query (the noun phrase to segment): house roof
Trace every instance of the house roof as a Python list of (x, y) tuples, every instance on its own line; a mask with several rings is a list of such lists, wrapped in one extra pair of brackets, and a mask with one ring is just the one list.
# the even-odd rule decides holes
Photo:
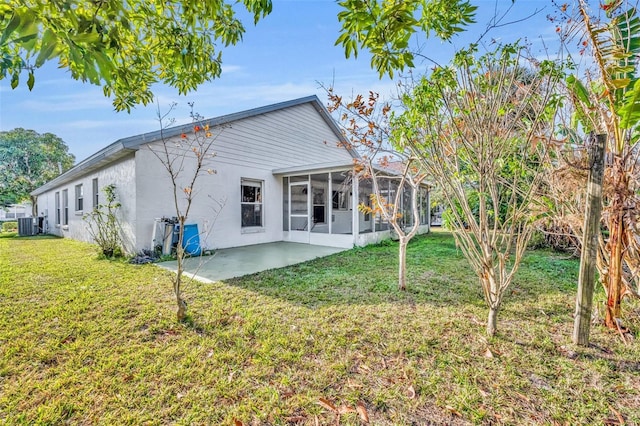
[[(167, 138), (175, 137), (183, 133), (189, 133), (193, 131), (193, 125), (189, 123), (165, 129), (120, 139), (107, 146), (79, 163), (66, 172), (33, 191), (31, 195), (37, 196), (49, 190), (66, 183), (129, 155), (140, 149), (143, 145)], [(203, 120), (203, 123), (212, 126), (217, 126), (303, 104), (309, 103), (313, 105), (316, 110), (331, 129), (345, 146), (347, 141), (332, 117), (316, 95), (305, 97), (269, 105), (234, 113)], [(355, 159), (359, 156), (354, 150), (347, 149)]]

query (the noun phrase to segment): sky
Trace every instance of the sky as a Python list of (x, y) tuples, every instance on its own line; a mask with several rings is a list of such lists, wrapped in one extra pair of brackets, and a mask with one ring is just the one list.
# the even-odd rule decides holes
[[(137, 107), (130, 113), (114, 111), (111, 99), (104, 97), (101, 87), (73, 80), (67, 70), (57, 68), (56, 62), (49, 62), (36, 71), (36, 84), (30, 92), (22, 79), (17, 89), (11, 90), (9, 79), (0, 80), (0, 132), (18, 128), (32, 129), (40, 133), (53, 133), (63, 139), (78, 162), (119, 139), (158, 130), (157, 111), (165, 112), (174, 101), (177, 105), (170, 115), (180, 124), (190, 122), (188, 102), (194, 102), (194, 111), (207, 118), (213, 117), (316, 94), (326, 104), (326, 93), (322, 86), (333, 86), (336, 92), (346, 98), (359, 93), (378, 92), (384, 99), (391, 99), (396, 92), (397, 82), (387, 78), (380, 79), (377, 72), (371, 69), (368, 55), (362, 51), (357, 58), (345, 59), (343, 47), (334, 45), (341, 29), (337, 18), (340, 8), (334, 0), (273, 0), (273, 12), (254, 26), (252, 19), (245, 22), (246, 32), (242, 42), (223, 51), (223, 71), (221, 77), (184, 96), (179, 95), (176, 89), (161, 85), (154, 86), (157, 104)], [(517, 39), (528, 39), (534, 46), (534, 54), (544, 56), (544, 47), (556, 40), (555, 25), (545, 18), (555, 10), (551, 0), (516, 0), (502, 23), (517, 21), (539, 10), (531, 19), (492, 29), (483, 39), (489, 45), (492, 41), (511, 42)], [(424, 52), (431, 58), (445, 65), (457, 49), (465, 47), (486, 30), (487, 24), (496, 11), (501, 15), (513, 3), (509, 0), (471, 0), (478, 7), (476, 23), (450, 43), (422, 37), (413, 41), (424, 45)], [(421, 73), (431, 67), (431, 63), (418, 64), (414, 72)]]

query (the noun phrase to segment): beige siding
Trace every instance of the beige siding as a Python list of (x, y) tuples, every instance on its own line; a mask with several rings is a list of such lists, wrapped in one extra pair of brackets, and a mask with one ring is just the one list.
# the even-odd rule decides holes
[(232, 123), (224, 128), (215, 145), (219, 163), (244, 165), (267, 170), (325, 162), (350, 161), (352, 157), (345, 149), (337, 146), (339, 139), (311, 104), (304, 104), (276, 111)]

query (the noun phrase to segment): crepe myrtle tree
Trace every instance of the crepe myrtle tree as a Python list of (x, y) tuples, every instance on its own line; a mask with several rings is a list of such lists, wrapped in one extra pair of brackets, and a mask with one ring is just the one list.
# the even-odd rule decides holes
[[(419, 190), (426, 177), (416, 159), (405, 152), (396, 152), (388, 143), (389, 129), (390, 105), (380, 102), (378, 93), (370, 92), (367, 98), (357, 94), (352, 101), (346, 101), (332, 90), (328, 89), (329, 104), (328, 110), (339, 114), (343, 133), (347, 140), (347, 147), (358, 152), (361, 156), (354, 160), (354, 179), (371, 182), (372, 190), (368, 202), (361, 202), (358, 207), (362, 213), (380, 217), (391, 226), (397, 235), (399, 242), (398, 265), (398, 288), (406, 291), (407, 284), (406, 251), (408, 243), (416, 234), (420, 225), (420, 217), (418, 204)], [(409, 193), (410, 206), (408, 218), (403, 212), (403, 200), (406, 189)], [(394, 184), (395, 194), (390, 190), (389, 182)]]
[[(217, 138), (224, 129), (220, 126), (213, 128), (200, 115), (194, 112), (192, 103), (190, 102), (192, 123), (184, 128), (183, 132), (177, 138), (165, 136), (166, 129), (173, 124), (174, 120), (168, 117), (177, 104), (172, 104), (168, 111), (162, 115), (159, 106), (157, 114), (160, 127), (160, 141), (149, 145), (150, 150), (164, 167), (171, 184), (172, 203), (179, 227), (176, 251), (177, 268), (176, 273), (172, 278), (177, 307), (177, 321), (184, 322), (187, 318), (187, 305), (183, 291), (185, 282), (184, 275), (185, 260), (188, 254), (184, 247), (185, 235), (185, 227), (198, 193), (197, 183), (203, 175), (216, 175), (216, 170), (212, 168), (212, 162), (215, 155), (214, 146)], [(213, 205), (213, 218), (217, 217), (224, 204), (224, 200), (219, 200), (209, 197)]]
[(497, 331), (497, 318), (505, 292), (516, 274), (534, 227), (537, 195), (543, 181), (543, 167), (548, 155), (548, 133), (555, 115), (552, 95), (560, 73), (554, 63), (535, 61), (523, 69), (527, 59), (522, 48), (516, 45), (505, 45), (478, 57), (475, 48), (458, 52), (451, 66), (435, 68), (430, 76), (422, 77), (403, 97), (404, 112), (391, 120), (395, 144), (410, 150), (442, 192), (447, 204), (455, 240), (478, 277), (489, 309), (486, 331), (492, 337)]

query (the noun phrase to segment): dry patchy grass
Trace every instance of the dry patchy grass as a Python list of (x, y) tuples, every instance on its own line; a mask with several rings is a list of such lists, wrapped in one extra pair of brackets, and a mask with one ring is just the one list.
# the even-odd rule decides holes
[[(395, 287), (395, 244), (353, 250), (307, 263), (216, 284), (191, 283), (187, 288), (192, 318), (190, 325), (176, 324), (169, 275), (153, 265), (135, 266), (120, 262), (97, 260), (94, 246), (61, 239), (0, 238), (0, 421), (9, 424), (206, 424), (234, 425), (234, 421), (259, 425), (363, 424), (361, 414), (344, 408), (361, 405), (374, 425), (481, 424), (612, 424), (640, 424), (640, 352), (637, 341), (625, 346), (616, 336), (596, 326), (593, 332), (593, 346), (584, 350), (570, 345), (577, 262), (547, 251), (530, 252), (500, 316), (498, 337), (488, 340), (484, 336), (485, 311), (478, 284), (448, 234), (430, 234), (409, 244), (409, 291), (400, 293)], [(626, 305), (631, 327), (640, 329), (637, 305)], [(338, 418), (331, 405), (346, 412)]]

